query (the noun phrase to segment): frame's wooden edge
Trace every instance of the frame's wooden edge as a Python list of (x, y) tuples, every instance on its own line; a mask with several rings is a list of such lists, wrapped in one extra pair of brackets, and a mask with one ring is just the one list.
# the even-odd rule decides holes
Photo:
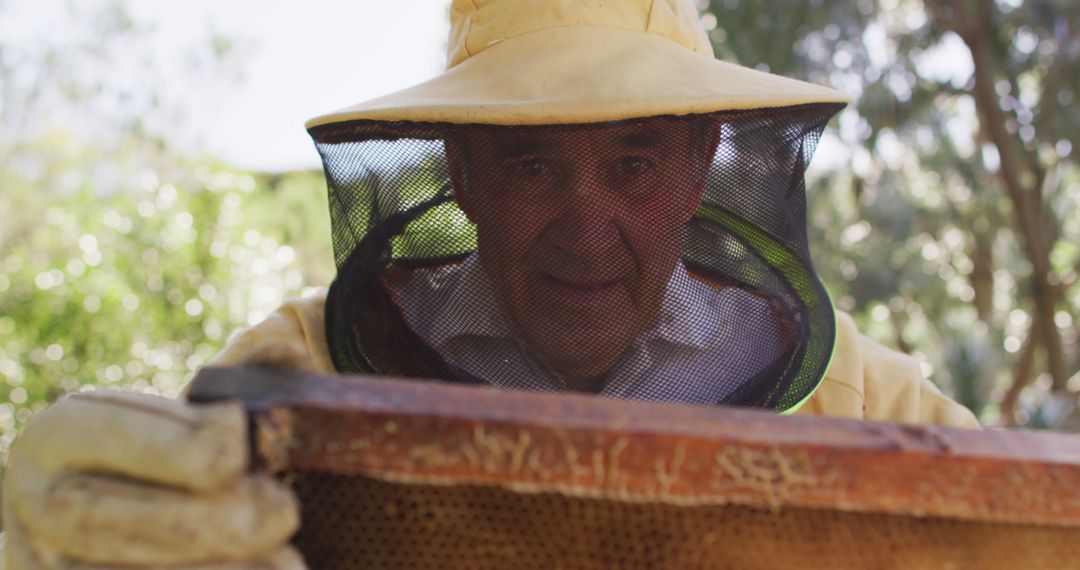
[(191, 394), (195, 401), (239, 396), (255, 413), (257, 457), (271, 470), (308, 469), (422, 483), (499, 485), (524, 491), (691, 505), (733, 503), (771, 507), (790, 506), (1008, 522), (1080, 526), (1080, 438), (1056, 433), (987, 431), (812, 417), (780, 417), (765, 411), (620, 401), (592, 397), (499, 391), (483, 388), (371, 378), (295, 375), (267, 369), (205, 370), (195, 380)]

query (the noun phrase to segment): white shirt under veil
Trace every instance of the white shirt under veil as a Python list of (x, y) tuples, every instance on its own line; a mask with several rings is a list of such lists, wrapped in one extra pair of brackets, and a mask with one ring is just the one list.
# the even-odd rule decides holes
[[(618, 398), (703, 404), (716, 404), (775, 360), (783, 350), (779, 321), (767, 300), (738, 287), (715, 288), (692, 277), (681, 262), (672, 273), (656, 325), (640, 336), (611, 370), (600, 394)], [(515, 338), (496, 306), (489, 282), (474, 252), (462, 262), (433, 269), (419, 269), (393, 290), (407, 323), (418, 336), (439, 353), (446, 362), (498, 388), (560, 392), (567, 390), (558, 375), (543, 365), (519, 339)]]

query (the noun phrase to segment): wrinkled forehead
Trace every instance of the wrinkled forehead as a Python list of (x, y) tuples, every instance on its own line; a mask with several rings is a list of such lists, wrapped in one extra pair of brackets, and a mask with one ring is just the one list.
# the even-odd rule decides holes
[(590, 125), (526, 126), (477, 126), (461, 130), (458, 140), (473, 158), (484, 156), (518, 156), (536, 153), (559, 152), (573, 153), (588, 150), (592, 152), (604, 151), (637, 150), (673, 151), (685, 152), (697, 148), (704, 138), (707, 122), (701, 119), (653, 118), (642, 120)]

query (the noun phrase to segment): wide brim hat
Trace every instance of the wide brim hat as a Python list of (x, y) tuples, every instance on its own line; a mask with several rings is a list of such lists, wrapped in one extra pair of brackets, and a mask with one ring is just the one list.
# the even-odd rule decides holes
[[(718, 61), (690, 0), (452, 0), (447, 70), (427, 82), (312, 119), (306, 124), (323, 159), (328, 184), (337, 275), (326, 304), (326, 335), (332, 358), (338, 371), (427, 378), (544, 390), (509, 371), (503, 378), (488, 378), (475, 371), (496, 363), (472, 366), (441, 352), (424, 330), (434, 308), (411, 306), (406, 294), (418, 275), (434, 283), (468, 264), (463, 260), (477, 253), (477, 232), (456, 200), (446, 142), (483, 130), (562, 132), (560, 141), (591, 129), (649, 123), (661, 128), (709, 125), (713, 151), (710, 162), (686, 163), (684, 169), (708, 167), (700, 206), (683, 228), (682, 261), (696, 284), (713, 291), (695, 302), (705, 315), (688, 328), (723, 332), (739, 361), (693, 357), (697, 367), (680, 376), (699, 386), (694, 397), (684, 397), (681, 381), (647, 387), (631, 397), (794, 410), (814, 392), (824, 376), (835, 346), (835, 310), (811, 262), (806, 234), (805, 170), (827, 121), (849, 101), (845, 95), (829, 88)], [(723, 291), (739, 291), (729, 308), (717, 295)], [(473, 308), (492, 304), (492, 300), (470, 301)], [(580, 153), (606, 152), (581, 145)]]
[(537, 0), (522, 2), (457, 0), (452, 5), (447, 70), (429, 81), (310, 120), (307, 128), (356, 120), (435, 122), (462, 124), (520, 125), (582, 124), (663, 115), (680, 115), (786, 107), (816, 103), (848, 103), (849, 97), (835, 90), (717, 60), (691, 3), (672, 0)]

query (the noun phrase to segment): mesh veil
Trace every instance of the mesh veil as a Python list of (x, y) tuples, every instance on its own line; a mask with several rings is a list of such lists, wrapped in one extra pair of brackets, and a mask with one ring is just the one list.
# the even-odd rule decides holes
[(812, 265), (807, 244), (804, 172), (826, 123), (842, 104), (810, 104), (784, 108), (647, 118), (588, 125), (500, 126), (403, 122), (355, 121), (315, 126), (310, 131), (324, 162), (329, 189), (334, 253), (338, 271), (326, 304), (326, 333), (332, 359), (339, 372), (394, 375), (535, 390), (579, 390), (626, 398), (793, 409), (814, 391), (828, 366), (836, 336), (832, 304)]

